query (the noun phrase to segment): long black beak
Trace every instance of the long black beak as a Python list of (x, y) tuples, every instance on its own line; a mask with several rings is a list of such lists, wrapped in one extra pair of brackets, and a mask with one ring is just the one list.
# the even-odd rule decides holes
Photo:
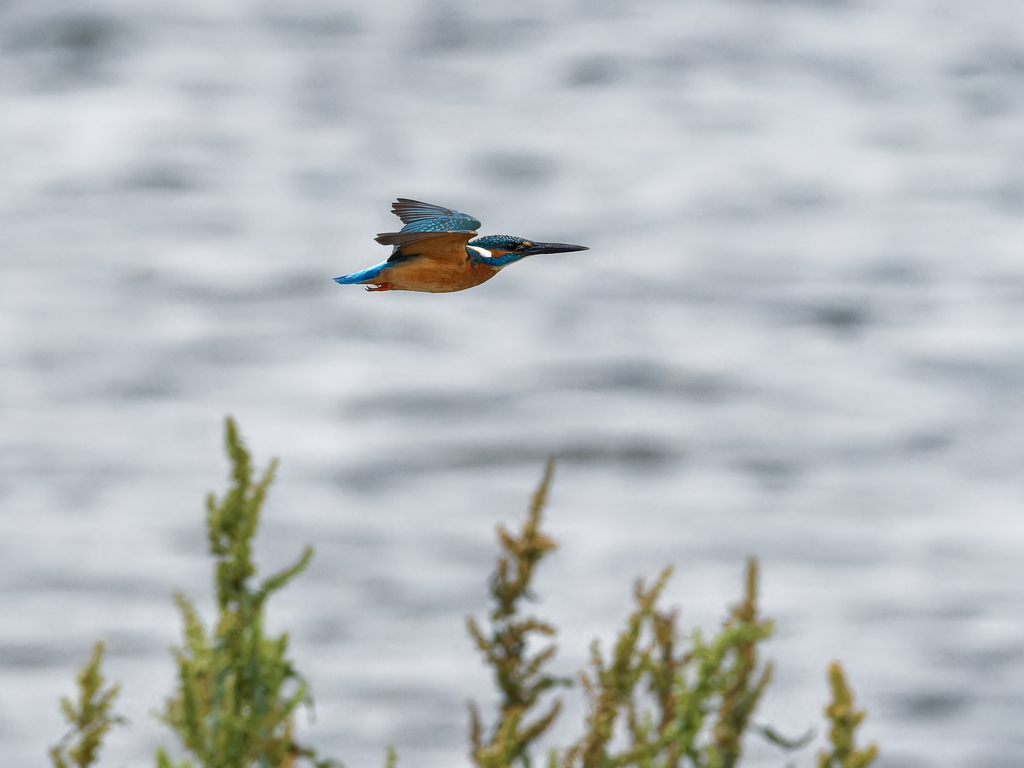
[(559, 253), (589, 250), (588, 247), (579, 245), (560, 243), (544, 243), (536, 242), (522, 252), (524, 256), (529, 256), (548, 253)]

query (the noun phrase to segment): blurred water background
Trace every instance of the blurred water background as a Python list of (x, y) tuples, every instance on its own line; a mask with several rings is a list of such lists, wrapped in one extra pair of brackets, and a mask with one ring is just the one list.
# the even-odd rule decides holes
[[(557, 668), (568, 675), (583, 665), (591, 637), (610, 638), (629, 608), (631, 580), (676, 565), (668, 601), (682, 605), (684, 626), (713, 628), (740, 593), (743, 558), (762, 558), (765, 611), (777, 619), (777, 680), (757, 719), (794, 735), (820, 723), (827, 661), (842, 658), (869, 717), (863, 735), (882, 744), (881, 768), (1020, 766), (1024, 733), (1024, 4), (1010, 0), (587, 0), (500, 2), (3, 0), (0, 7), (0, 761), (6, 767), (39, 766), (63, 729), (56, 706), (96, 637), (108, 640), (110, 675), (125, 685), (120, 709), (133, 723), (110, 738), (103, 765), (145, 766), (170, 735), (149, 714), (173, 688), (169, 647), (180, 631), (170, 594), (180, 588), (211, 611), (201, 498), (226, 486), (221, 420), (235, 414), (258, 460), (283, 459), (257, 548), (265, 569), (281, 567), (312, 541), (317, 560), (271, 607), (274, 629), (291, 629), (295, 659), (314, 685), (316, 721), (301, 724), (308, 739), (352, 768), (380, 765), (389, 742), (415, 768), (466, 766), (466, 700), (490, 701), (490, 681), (464, 632), (463, 616), (484, 613), (496, 523), (518, 521), (549, 453), (561, 457), (548, 521), (562, 548), (540, 572), (538, 614), (563, 626)], [(532, 258), (463, 295), (371, 294), (330, 282), (387, 255), (371, 238), (399, 226), (388, 205), (398, 195), (449, 205), (483, 220), (482, 232), (588, 244), (591, 252)], [(553, 739), (564, 743), (578, 731), (583, 712), (575, 693)], [(786, 758), (752, 742), (749, 766), (780, 766)]]

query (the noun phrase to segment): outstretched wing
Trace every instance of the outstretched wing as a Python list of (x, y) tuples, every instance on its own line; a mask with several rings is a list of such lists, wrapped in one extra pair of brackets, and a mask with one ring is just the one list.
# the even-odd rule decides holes
[(397, 202), (392, 204), (392, 212), (401, 219), (404, 225), (402, 232), (435, 232), (470, 231), (479, 229), (481, 224), (478, 220), (466, 214), (444, 207), (405, 198), (398, 198)]
[(381, 244), (394, 246), (394, 250), (387, 262), (397, 262), (416, 257), (422, 257), (449, 263), (463, 263), (468, 259), (467, 242), (478, 234), (474, 231), (453, 231), (431, 232), (404, 231), (396, 233), (381, 233), (374, 239)]

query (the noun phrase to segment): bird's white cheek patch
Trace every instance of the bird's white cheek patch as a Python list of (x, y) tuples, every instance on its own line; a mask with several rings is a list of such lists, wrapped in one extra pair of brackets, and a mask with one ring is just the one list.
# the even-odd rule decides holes
[(467, 245), (467, 248), (477, 252), (481, 257), (488, 259), (492, 258), (492, 253), (485, 249), (477, 246)]

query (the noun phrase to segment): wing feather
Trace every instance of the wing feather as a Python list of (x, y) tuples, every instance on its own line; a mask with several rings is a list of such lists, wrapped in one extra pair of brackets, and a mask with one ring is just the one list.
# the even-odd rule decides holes
[(375, 239), (381, 244), (394, 246), (394, 251), (388, 261), (393, 262), (405, 260), (416, 256), (446, 262), (463, 263), (468, 257), (466, 245), (477, 233), (473, 231), (455, 231), (453, 232), (404, 232), (379, 234)]
[(398, 198), (396, 202), (392, 204), (392, 212), (401, 219), (404, 225), (403, 231), (431, 231), (435, 232), (450, 231), (462, 231), (477, 230), (482, 225), (479, 221), (469, 215), (441, 206), (405, 198)]

